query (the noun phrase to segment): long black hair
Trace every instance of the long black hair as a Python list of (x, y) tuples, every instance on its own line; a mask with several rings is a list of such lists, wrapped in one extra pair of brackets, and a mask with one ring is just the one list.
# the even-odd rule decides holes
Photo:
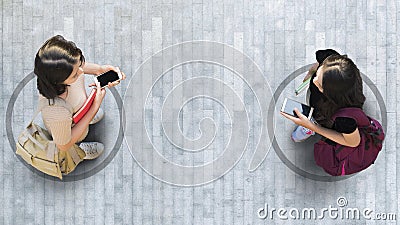
[(325, 118), (330, 119), (337, 110), (346, 107), (353, 107), (362, 108), (365, 101), (365, 97), (363, 91), (362, 81), (359, 70), (352, 60), (346, 56), (334, 54), (328, 57), (324, 60), (321, 66), (323, 66), (322, 71), (323, 76), (322, 81), (323, 95), (327, 98), (320, 104), (319, 111)]
[(79, 62), (84, 63), (85, 59), (81, 51), (72, 41), (68, 41), (60, 35), (57, 35), (47, 40), (38, 51), (35, 58), (35, 65), (34, 72), (37, 77), (37, 87), (40, 93), (41, 94), (48, 99), (53, 99), (65, 92), (68, 85), (62, 83), (71, 75), (74, 66)]

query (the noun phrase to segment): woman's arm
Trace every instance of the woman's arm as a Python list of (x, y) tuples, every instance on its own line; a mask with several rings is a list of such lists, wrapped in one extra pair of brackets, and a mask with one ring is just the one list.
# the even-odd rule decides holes
[(113, 70), (117, 72), (118, 72), (118, 69), (116, 67), (109, 65), (99, 65), (94, 63), (86, 62), (85, 63), (82, 68), (85, 74), (88, 74), (99, 75), (108, 71)]
[[(97, 64), (86, 62), (82, 68), (85, 74), (90, 74), (99, 75), (111, 70), (122, 73), (121, 74), (121, 80), (123, 80), (127, 77), (126, 76), (123, 72), (120, 71), (118, 67), (116, 67), (109, 65), (101, 65), (101, 66)], [(119, 81), (114, 81), (116, 82), (109, 83), (108, 86), (110, 88), (115, 86), (119, 84), (121, 82)], [(95, 86), (95, 84), (92, 84), (88, 86)]]
[(89, 74), (98, 75), (108, 71), (114, 68), (111, 66), (105, 65), (101, 66), (97, 64), (88, 62), (85, 62), (85, 63), (82, 68), (85, 74)]
[(341, 133), (331, 129), (325, 128), (316, 124), (311, 121), (305, 116), (298, 111), (298, 109), (294, 109), (299, 118), (294, 117), (283, 113), (281, 112), (282, 115), (287, 118), (291, 120), (295, 123), (299, 125), (307, 128), (337, 143), (345, 146), (354, 147), (358, 146), (361, 140), (360, 134), (358, 128), (353, 132), (349, 134)]
[(326, 128), (323, 127), (313, 123), (314, 125), (308, 129), (312, 130), (317, 133), (337, 143), (342, 145), (351, 147), (355, 147), (359, 145), (361, 139), (360, 134), (358, 128), (353, 132), (349, 134), (341, 133), (338, 132), (334, 130)]
[(85, 115), (71, 130), (71, 139), (67, 144), (63, 145), (57, 145), (58, 149), (62, 151), (66, 151), (68, 150), (76, 143), (86, 130), (89, 125), (90, 122), (96, 114), (99, 109), (106, 92), (105, 93), (105, 89), (103, 89), (98, 86), (96, 96), (92, 105), (88, 111)]

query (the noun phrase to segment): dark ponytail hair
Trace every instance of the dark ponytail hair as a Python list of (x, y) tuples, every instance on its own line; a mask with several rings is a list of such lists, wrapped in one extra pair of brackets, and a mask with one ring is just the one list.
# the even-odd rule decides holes
[(68, 85), (62, 83), (72, 74), (74, 65), (79, 62), (84, 63), (85, 59), (81, 51), (72, 41), (68, 41), (60, 35), (56, 35), (45, 42), (43, 45), (38, 51), (35, 58), (35, 65), (34, 72), (37, 77), (37, 87), (40, 93), (41, 94), (48, 99), (53, 99), (65, 92)]
[(362, 108), (365, 101), (365, 97), (363, 91), (362, 81), (359, 70), (352, 60), (343, 55), (331, 55), (324, 60), (322, 64), (323, 68), (322, 69), (323, 77), (322, 82), (323, 94), (327, 99), (318, 107), (321, 114), (326, 118), (331, 118), (336, 111), (342, 108), (349, 107), (353, 107)]

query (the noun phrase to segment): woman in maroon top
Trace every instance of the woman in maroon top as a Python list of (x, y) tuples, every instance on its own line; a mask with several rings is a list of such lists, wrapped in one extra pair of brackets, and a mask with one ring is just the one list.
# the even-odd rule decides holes
[(317, 133), (327, 138), (330, 143), (335, 144), (337, 143), (345, 146), (354, 147), (358, 146), (360, 142), (360, 134), (355, 120), (348, 117), (339, 117), (334, 120), (330, 119), (334, 113), (341, 108), (352, 107), (362, 108), (365, 101), (362, 88), (362, 81), (359, 70), (352, 60), (346, 56), (340, 55), (334, 50), (329, 49), (316, 52), (317, 62), (311, 69), (308, 75), (312, 77), (310, 84), (310, 104), (314, 109), (313, 118), (316, 122), (316, 124), (303, 115), (297, 110), (295, 110), (299, 118), (297, 118), (281, 113), (282, 115), (291, 120), (298, 125)]

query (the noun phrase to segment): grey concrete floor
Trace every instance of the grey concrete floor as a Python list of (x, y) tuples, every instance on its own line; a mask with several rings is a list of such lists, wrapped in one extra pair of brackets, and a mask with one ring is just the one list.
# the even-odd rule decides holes
[[(0, 154), (0, 224), (396, 224), (397, 220), (379, 219), (384, 214), (399, 214), (399, 201), (400, 155), (397, 151), (400, 125), (397, 120), (400, 109), (398, 87), (400, 83), (400, 0), (277, 1), (217, 0), (155, 0), (151, 1), (97, 0), (2, 0), (0, 4), (0, 27), (1, 119), (2, 150)], [(71, 175), (66, 176), (63, 182), (33, 171), (16, 156), (13, 140), (29, 121), (36, 106), (37, 96), (36, 81), (29, 79), (32, 71), (35, 53), (45, 40), (55, 34), (60, 34), (73, 41), (82, 49), (88, 61), (119, 66), (129, 77), (120, 86), (108, 91), (103, 107), (106, 112), (105, 120), (92, 127), (87, 140), (103, 141), (107, 150), (99, 159), (82, 163)], [(314, 164), (312, 146), (317, 137), (300, 144), (292, 143), (289, 136), (295, 125), (280, 117), (277, 110), (286, 95), (305, 102), (305, 92), (295, 98), (294, 89), (300, 82), (308, 65), (315, 61), (314, 51), (325, 48), (333, 48), (353, 59), (364, 76), (364, 89), (367, 99), (365, 110), (377, 119), (386, 121), (386, 138), (383, 149), (374, 165), (357, 175), (343, 179), (331, 179)], [(284, 219), (279, 217), (277, 210), (284, 207), (287, 211), (285, 215), (312, 208), (318, 212), (329, 207), (338, 208), (339, 216), (332, 218), (326, 212), (323, 219)], [(206, 47), (197, 51), (194, 46), (189, 53), (192, 60), (175, 66), (167, 60), (179, 61), (182, 56), (165, 51), (168, 47), (200, 40), (206, 41)], [(212, 137), (211, 144), (196, 152), (189, 151), (200, 148), (195, 141), (184, 142), (184, 146), (176, 147), (165, 131), (171, 128), (177, 140), (195, 140), (203, 135)], [(235, 62), (233, 67), (243, 73), (237, 73), (229, 69), (229, 48), (240, 52), (240, 57), (248, 57), (257, 68)], [(374, 219), (346, 219), (345, 211), (350, 208), (371, 209)], [(274, 131), (279, 149), (275, 146), (268, 151), (271, 141), (266, 133), (259, 130), (273, 116), (277, 125)], [(267, 156), (253, 173), (247, 169), (258, 146)], [(201, 120), (208, 117), (214, 121), (215, 135), (200, 125)], [(276, 100), (276, 110), (264, 111), (272, 96), (278, 89), (281, 93)], [(213, 162), (213, 171), (204, 170), (200, 173), (184, 173)], [(176, 89), (182, 82), (200, 77), (202, 82)], [(267, 205), (269, 214), (265, 220), (258, 218), (257, 211)], [(219, 162), (234, 167), (220, 173), (218, 157), (228, 157)], [(173, 90), (181, 90), (173, 98), (172, 105), (163, 105)], [(219, 101), (204, 96), (215, 92), (225, 93)], [(233, 155), (223, 156), (231, 148), (235, 148), (234, 153), (242, 153), (236, 162)], [(184, 169), (172, 170), (167, 162), (188, 166)], [(257, 95), (260, 85), (264, 87), (267, 99)], [(178, 101), (190, 96), (201, 96), (183, 104)], [(263, 76), (253, 79), (250, 75), (258, 68)], [(163, 127), (160, 115), (164, 107), (168, 108), (163, 115), (167, 125)], [(182, 186), (201, 178), (204, 184)], [(219, 52), (215, 47), (218, 43), (225, 44), (226, 50)], [(212, 58), (221, 63), (210, 63), (207, 51), (213, 52)], [(155, 149), (164, 157), (161, 164), (157, 161)], [(126, 113), (122, 121), (120, 115), (122, 102)], [(212, 85), (206, 85), (206, 77), (213, 79)], [(280, 86), (289, 75), (294, 78)], [(234, 129), (238, 125), (249, 130)], [(246, 148), (236, 147), (246, 142)], [(123, 124), (127, 128), (121, 133)], [(146, 90), (148, 84), (154, 85)]]

